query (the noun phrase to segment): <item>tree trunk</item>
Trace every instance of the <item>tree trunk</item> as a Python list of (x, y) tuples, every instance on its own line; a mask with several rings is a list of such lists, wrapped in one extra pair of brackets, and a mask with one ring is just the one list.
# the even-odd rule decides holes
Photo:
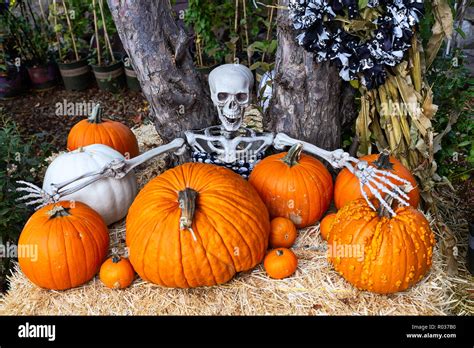
[[(313, 54), (306, 51), (298, 45), (294, 38), (295, 34), (288, 16), (288, 10), (279, 10), (277, 22), (277, 29), (278, 49), (276, 55), (276, 72), (273, 87), (273, 97), (264, 121), (267, 128), (277, 132), (284, 132), (290, 136), (316, 145), (322, 148), (330, 150), (340, 148), (342, 127), (352, 122), (357, 116), (353, 102), (353, 92), (351, 86), (342, 82), (338, 75), (337, 69), (329, 63), (318, 64), (314, 62)], [(280, 0), (279, 6), (288, 6), (288, 0)]]
[(195, 69), (188, 47), (189, 38), (183, 30), (177, 26), (172, 14), (169, 0), (136, 1), (126, 0), (108, 0), (108, 4), (124, 47), (136, 72), (144, 94), (150, 105), (151, 112), (158, 132), (164, 142), (168, 142), (177, 137), (182, 137), (185, 130), (205, 128), (213, 124), (216, 120), (216, 114), (209, 95), (209, 89), (207, 84)]

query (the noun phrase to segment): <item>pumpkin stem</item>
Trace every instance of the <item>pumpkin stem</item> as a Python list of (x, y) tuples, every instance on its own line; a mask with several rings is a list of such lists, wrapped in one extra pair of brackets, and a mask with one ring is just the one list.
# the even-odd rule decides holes
[(121, 256), (115, 255), (112, 256), (112, 261), (113, 263), (117, 263), (120, 262), (121, 258), (119, 257)]
[(390, 162), (390, 158), (389, 154), (385, 151), (384, 151), (380, 153), (376, 161), (373, 161), (372, 164), (378, 168), (376, 169), (380, 169), (393, 170), (393, 166), (394, 164)]
[(296, 143), (291, 147), (287, 153), (282, 159), (282, 161), (290, 167), (294, 167), (293, 166), (298, 164), (301, 156), (301, 153), (303, 149), (303, 144), (301, 143)]
[(276, 250), (276, 251), (277, 256), (281, 256), (285, 253), (281, 250)]
[(63, 217), (71, 215), (69, 212), (69, 208), (64, 208), (63, 206), (59, 205), (55, 205), (52, 209), (47, 212), (47, 216), (48, 215), (50, 219), (59, 217)]
[(195, 211), (196, 207), (196, 200), (199, 193), (190, 188), (187, 188), (178, 192), (178, 198), (179, 206), (181, 210), (180, 223), (180, 230), (188, 229), (192, 234), (195, 241), (197, 240), (193, 230), (192, 229), (192, 225)]
[(88, 118), (88, 122), (97, 124), (102, 122), (102, 110), (100, 104), (96, 104), (93, 109), (93, 110), (91, 114)]
[[(392, 218), (392, 216), (391, 214), (386, 207), (381, 204), (380, 205), (378, 211), (379, 216), (381, 217)], [(390, 207), (393, 207), (393, 201), (394, 199), (391, 195), (390, 197), (387, 193), (385, 200)]]

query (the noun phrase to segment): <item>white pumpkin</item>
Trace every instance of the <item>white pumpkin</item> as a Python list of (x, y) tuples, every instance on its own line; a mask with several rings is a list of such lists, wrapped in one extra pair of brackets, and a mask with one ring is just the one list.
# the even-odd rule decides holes
[[(104, 219), (107, 225), (117, 221), (125, 217), (137, 193), (137, 184), (135, 175), (133, 170), (122, 179), (108, 178), (103, 178), (89, 185), (74, 193), (61, 197), (61, 200), (74, 200), (82, 202), (88, 205), (99, 213)], [(124, 159), (124, 156), (115, 150), (108, 146), (100, 144), (93, 144), (73, 151), (62, 154), (52, 161), (47, 169), (43, 183), (43, 190), (51, 194), (52, 190), (51, 184), (58, 184), (77, 177), (84, 174), (102, 169), (107, 164), (115, 159)], [(83, 178), (68, 187), (85, 182), (89, 178)]]

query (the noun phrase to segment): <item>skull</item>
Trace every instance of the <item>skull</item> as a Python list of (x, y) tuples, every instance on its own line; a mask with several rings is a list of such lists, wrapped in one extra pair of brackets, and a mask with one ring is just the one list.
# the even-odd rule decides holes
[(253, 76), (250, 70), (245, 66), (237, 64), (225, 64), (213, 69), (209, 75), (209, 85), (211, 94), (211, 98), (218, 111), (219, 118), (225, 130), (230, 132), (237, 131), (241, 126), (245, 109), (250, 103), (251, 90), (254, 82)]

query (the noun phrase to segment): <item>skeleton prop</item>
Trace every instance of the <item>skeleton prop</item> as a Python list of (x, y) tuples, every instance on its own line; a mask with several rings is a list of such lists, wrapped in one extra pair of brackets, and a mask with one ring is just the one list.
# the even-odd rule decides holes
[(73, 199), (76, 192), (83, 190), (96, 181), (108, 178), (122, 179), (137, 166), (159, 155), (166, 153), (173, 153), (179, 156), (190, 150), (194, 161), (224, 166), (247, 178), (256, 163), (264, 157), (266, 149), (272, 145), (277, 151), (301, 142), (304, 151), (324, 159), (334, 168), (347, 168), (359, 179), (361, 191), (371, 207), (375, 209), (365, 193), (364, 186), (368, 189), (392, 215), (396, 214), (383, 198), (380, 192), (406, 206), (408, 197), (402, 188), (392, 183), (388, 178), (394, 178), (405, 185), (405, 191), (411, 191), (409, 182), (389, 172), (370, 167), (367, 162), (358, 160), (342, 150), (327, 151), (309, 143), (292, 138), (283, 133), (257, 133), (253, 130), (242, 127), (244, 110), (250, 104), (251, 92), (253, 85), (253, 75), (246, 66), (235, 64), (225, 64), (214, 69), (208, 77), (212, 100), (217, 110), (221, 124), (196, 131), (190, 130), (185, 132), (185, 139), (178, 138), (169, 143), (148, 151), (132, 159), (114, 159), (98, 171), (77, 173), (77, 178), (63, 182), (50, 184), (42, 189), (30, 183), (20, 181), (23, 186), (16, 189), (27, 194), (19, 199), (25, 201), (27, 205), (44, 205), (59, 201), (67, 195), (67, 199)]

